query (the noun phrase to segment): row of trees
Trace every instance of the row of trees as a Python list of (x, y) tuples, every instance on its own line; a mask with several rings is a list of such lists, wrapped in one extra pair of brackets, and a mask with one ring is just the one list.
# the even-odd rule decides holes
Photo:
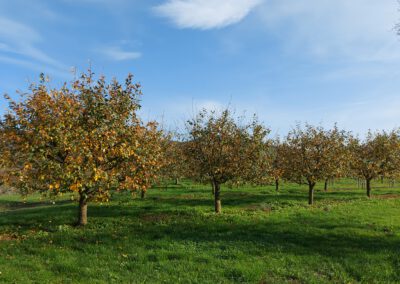
[(309, 189), (308, 200), (309, 204), (314, 204), (314, 190), (317, 182), (323, 182), (327, 191), (328, 181), (338, 178), (355, 178), (365, 180), (367, 197), (371, 197), (371, 180), (379, 178), (386, 178), (395, 179), (400, 173), (400, 133), (397, 129), (389, 132), (374, 132), (369, 131), (364, 139), (354, 136), (350, 133), (339, 129), (336, 125), (331, 129), (326, 130), (322, 127), (307, 124), (303, 127), (298, 125), (288, 133), (284, 139), (267, 139), (269, 130), (255, 120), (248, 124), (244, 124), (234, 120), (232, 114), (228, 109), (221, 113), (203, 111), (193, 120), (188, 123), (187, 139), (180, 144), (182, 152), (186, 153), (186, 161), (180, 175), (193, 178), (199, 181), (209, 180), (213, 186), (213, 190), (215, 197), (215, 211), (220, 213), (220, 184), (226, 183), (235, 184), (243, 184), (247, 183), (258, 185), (274, 183), (278, 192), (281, 180), (307, 185)]
[(343, 177), (365, 178), (368, 197), (371, 193), (371, 180), (380, 177), (394, 177), (399, 173), (400, 153), (399, 131), (370, 133), (362, 140), (334, 126), (331, 130), (309, 125), (297, 126), (283, 139), (270, 139), (268, 129), (254, 117), (250, 121), (238, 116), (228, 109), (219, 112), (203, 110), (195, 117), (187, 122), (185, 131), (177, 137), (161, 130), (155, 121), (144, 123), (137, 114), (140, 108), (141, 86), (133, 82), (133, 77), (129, 75), (123, 85), (114, 80), (108, 84), (103, 77), (95, 80), (93, 74), (89, 72), (70, 84), (65, 84), (60, 88), (49, 88), (44, 79), (37, 85), (32, 85), (28, 94), (23, 94), (20, 100), (14, 101), (9, 98), (9, 112), (0, 120), (0, 181), (19, 189), (22, 193), (41, 192), (47, 195), (58, 195), (68, 192), (75, 192), (79, 197), (79, 207), (78, 224), (83, 225), (87, 224), (87, 205), (89, 201), (108, 201), (111, 191), (127, 190), (144, 192), (160, 179), (173, 179), (176, 183), (183, 177), (211, 185), (215, 201), (215, 212), (221, 212), (221, 185), (227, 183), (232, 185), (247, 184), (260, 185), (274, 183), (278, 191), (281, 179), (309, 186), (309, 203), (313, 205), (315, 184), (319, 182), (327, 183), (329, 179)]

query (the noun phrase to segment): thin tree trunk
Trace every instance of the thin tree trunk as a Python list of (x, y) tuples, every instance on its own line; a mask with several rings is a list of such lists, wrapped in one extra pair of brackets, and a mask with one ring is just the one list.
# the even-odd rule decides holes
[(215, 194), (215, 186), (213, 181), (211, 182), (212, 188), (212, 196), (216, 195)]
[(366, 179), (366, 184), (367, 194), (368, 198), (371, 198), (371, 186), (370, 182), (371, 184), (371, 179)]
[(314, 203), (314, 189), (315, 183), (309, 182), (309, 188), (308, 203), (309, 205), (313, 205)]
[(77, 225), (82, 226), (88, 225), (87, 224), (87, 199), (82, 193), (80, 194), (79, 203), (78, 221)]
[(146, 191), (145, 190), (141, 190), (141, 199), (144, 199), (145, 197), (145, 193)]
[(328, 191), (328, 183), (329, 179), (325, 179), (324, 187), (324, 191)]
[(275, 188), (278, 193), (279, 190), (279, 179), (275, 179)]
[(175, 178), (175, 185), (178, 185), (179, 183), (179, 178)]
[(215, 209), (215, 213), (221, 213), (221, 208), (220, 191), (220, 184), (216, 182), (214, 182), (214, 197)]

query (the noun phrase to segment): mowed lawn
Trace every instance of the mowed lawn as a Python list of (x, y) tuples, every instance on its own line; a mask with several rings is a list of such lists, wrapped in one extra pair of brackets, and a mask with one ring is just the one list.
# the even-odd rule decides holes
[(134, 198), (128, 194), (114, 194), (113, 201), (107, 204), (89, 204), (89, 225), (82, 229), (71, 226), (77, 214), (77, 204), (68, 196), (53, 202), (40, 200), (39, 196), (33, 196), (24, 201), (17, 195), (0, 195), (0, 282), (11, 283), (249, 283), (400, 283), (400, 189), (388, 187), (376, 181), (373, 190), (374, 198), (367, 200), (364, 190), (358, 189), (355, 183), (348, 181), (338, 183), (328, 192), (317, 189), (314, 206), (307, 206), (307, 188), (285, 183), (277, 194), (272, 186), (260, 188), (246, 187), (230, 189), (223, 186), (222, 193), (223, 214), (217, 216), (213, 212), (213, 201), (209, 187), (187, 183), (166, 189), (160, 188), (150, 190), (145, 200)]

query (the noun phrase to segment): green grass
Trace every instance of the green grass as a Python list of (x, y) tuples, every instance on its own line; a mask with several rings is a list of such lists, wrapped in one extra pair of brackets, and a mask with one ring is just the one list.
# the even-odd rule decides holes
[(224, 186), (222, 196), (223, 212), (220, 216), (213, 213), (213, 202), (209, 187), (185, 184), (180, 187), (150, 190), (145, 200), (133, 199), (129, 194), (116, 194), (109, 204), (89, 204), (89, 224), (84, 230), (71, 226), (77, 214), (77, 205), (66, 197), (55, 202), (43, 201), (36, 195), (23, 201), (16, 195), (0, 195), (0, 282), (11, 283), (254, 283), (400, 283), (400, 198), (399, 188), (387, 188), (378, 182), (374, 184), (375, 199), (367, 200), (364, 190), (358, 190), (353, 183), (346, 181), (335, 184), (336, 189), (325, 193), (319, 187), (315, 197), (316, 205), (307, 206), (307, 188), (285, 184), (277, 194), (272, 187), (228, 189)]

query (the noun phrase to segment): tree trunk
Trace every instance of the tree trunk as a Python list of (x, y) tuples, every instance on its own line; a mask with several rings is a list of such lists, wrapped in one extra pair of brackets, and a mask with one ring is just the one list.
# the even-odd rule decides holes
[(215, 194), (215, 186), (213, 181), (211, 182), (212, 188), (212, 196), (216, 195)]
[(279, 179), (275, 179), (275, 188), (278, 193), (279, 190)]
[(213, 183), (214, 191), (214, 195), (215, 209), (215, 213), (221, 213), (221, 208), (220, 191), (220, 184), (216, 182)]
[(309, 190), (308, 203), (309, 205), (313, 205), (314, 203), (314, 189), (315, 183), (313, 183), (309, 182)]
[(370, 182), (371, 184), (371, 179), (366, 179), (366, 184), (367, 194), (368, 198), (371, 198), (371, 186)]
[(80, 194), (79, 203), (78, 221), (77, 225), (82, 226), (88, 225), (87, 224), (87, 198), (82, 194)]
[(179, 183), (179, 178), (175, 178), (175, 185), (178, 185)]
[(328, 191), (328, 181), (330, 180), (326, 179), (325, 180), (324, 187), (324, 191)]
[(146, 191), (145, 190), (141, 190), (141, 199), (144, 199), (145, 197), (145, 193)]

